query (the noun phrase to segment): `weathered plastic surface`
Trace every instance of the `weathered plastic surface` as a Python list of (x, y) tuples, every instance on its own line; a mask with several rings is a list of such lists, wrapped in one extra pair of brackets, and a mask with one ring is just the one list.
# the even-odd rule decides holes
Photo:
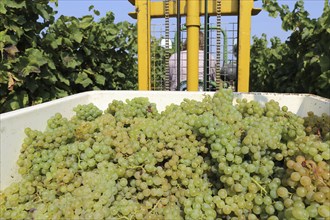
[[(164, 110), (166, 106), (172, 103), (178, 104), (182, 102), (184, 98), (202, 100), (205, 94), (213, 95), (213, 92), (175, 92), (153, 91), (94, 91), (77, 94), (53, 101), (3, 114), (0, 114), (1, 164), (1, 175), (0, 189), (3, 189), (13, 182), (19, 180), (20, 176), (17, 172), (17, 167), (16, 162), (18, 158), (22, 142), (25, 136), (24, 130), (27, 126), (33, 129), (45, 130), (47, 120), (56, 113), (59, 112), (65, 117), (71, 117), (74, 113), (72, 109), (79, 104), (84, 104), (93, 103), (98, 107), (103, 110), (107, 109), (108, 104), (114, 100), (122, 100), (131, 99), (135, 97), (148, 97), (151, 102), (156, 103), (158, 111)], [(306, 94), (290, 94), (268, 93), (235, 93), (235, 98), (245, 98), (248, 100), (256, 100), (263, 104), (272, 99), (279, 102), (280, 106), (286, 105), (290, 111), (301, 116), (306, 116), (308, 111), (312, 111), (318, 115), (325, 113), (330, 114), (330, 100), (317, 96)]]

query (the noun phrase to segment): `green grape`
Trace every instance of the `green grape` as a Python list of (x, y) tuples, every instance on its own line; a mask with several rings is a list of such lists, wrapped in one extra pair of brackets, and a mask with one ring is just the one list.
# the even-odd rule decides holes
[(279, 187), (277, 190), (278, 197), (279, 196), (283, 198), (287, 198), (288, 196), (288, 190), (284, 187)]
[(293, 207), (292, 212), (292, 216), (297, 219), (307, 219), (305, 220), (309, 219), (309, 215), (307, 211), (308, 210), (303, 209), (305, 208), (299, 207)]
[(313, 218), (317, 217), (318, 213), (318, 209), (315, 205), (311, 205), (306, 208), (307, 213), (308, 211), (309, 217)]
[(269, 215), (271, 215), (275, 213), (275, 208), (271, 205), (267, 205), (265, 208), (266, 213)]
[(300, 180), (300, 184), (303, 186), (307, 186), (311, 185), (311, 178), (308, 176), (302, 176)]
[(325, 194), (322, 192), (315, 192), (313, 196), (313, 199), (319, 203), (321, 203), (325, 202), (326, 198)]
[(318, 208), (318, 212), (321, 217), (329, 218), (330, 216), (330, 206), (328, 205), (320, 205)]

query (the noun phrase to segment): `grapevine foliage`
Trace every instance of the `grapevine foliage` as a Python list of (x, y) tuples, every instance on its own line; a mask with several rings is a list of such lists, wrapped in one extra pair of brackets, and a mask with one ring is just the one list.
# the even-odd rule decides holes
[(304, 9), (304, 1), (300, 0), (296, 2), (293, 11), (290, 11), (287, 5), (280, 6), (276, 0), (263, 0), (264, 9), (269, 12), (270, 16), (276, 17), (279, 15), (282, 21), (282, 28), (287, 31), (292, 31), (292, 33), (285, 43), (282, 43), (279, 38), (275, 37), (270, 40), (270, 45), (268, 48), (268, 41), (265, 33), (261, 38), (253, 37), (253, 44), (251, 48), (251, 62), (250, 66), (251, 78), (251, 91), (280, 92), (310, 93), (330, 98), (330, 50), (330, 7), (328, 1), (325, 1), (323, 13), (318, 19), (311, 19), (308, 12)]
[[(0, 2), (0, 95), (1, 113), (40, 103), (84, 91), (107, 89), (135, 89), (137, 80), (136, 55), (136, 26), (127, 22), (114, 23), (114, 15), (109, 11), (106, 16), (96, 21), (93, 15), (86, 15), (80, 18), (65, 16), (61, 16), (55, 20), (56, 11), (50, 6), (50, 0), (35, 1), (27, 0), (5, 0)], [(93, 10), (95, 15), (99, 15), (98, 10)]]

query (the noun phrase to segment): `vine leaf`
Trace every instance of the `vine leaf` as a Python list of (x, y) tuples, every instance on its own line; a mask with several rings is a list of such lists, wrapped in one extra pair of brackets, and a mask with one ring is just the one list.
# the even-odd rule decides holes
[(13, 77), (12, 73), (8, 72), (7, 75), (8, 73), (8, 89), (9, 91), (13, 91), (15, 83), (14, 77)]
[(19, 52), (18, 48), (14, 45), (10, 45), (12, 46), (5, 47), (4, 50), (11, 58), (14, 58), (16, 54), (17, 53)]

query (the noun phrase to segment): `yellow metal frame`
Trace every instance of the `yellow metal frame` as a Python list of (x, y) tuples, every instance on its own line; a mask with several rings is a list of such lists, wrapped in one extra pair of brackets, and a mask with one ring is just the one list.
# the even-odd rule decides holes
[[(150, 76), (151, 74), (150, 64), (151, 60), (150, 47), (150, 26), (151, 18), (163, 18), (165, 15), (165, 4), (163, 1), (157, 2), (152, 2), (149, 0), (129, 0), (133, 6), (135, 5), (135, 12), (129, 13), (130, 16), (137, 19), (138, 35), (138, 70), (139, 90), (151, 90)], [(250, 61), (251, 15), (256, 15), (262, 10), (258, 8), (253, 8), (253, 0), (226, 0), (221, 2), (221, 14), (225, 16), (230, 15), (239, 15), (238, 33), (239, 37), (238, 47), (238, 92), (249, 92)], [(198, 51), (199, 45), (197, 44), (199, 36), (200, 18), (205, 12), (203, 5), (205, 4), (204, 0), (197, 1), (195, 0), (180, 0), (181, 9), (179, 13), (183, 16), (187, 16), (187, 35), (188, 65), (187, 87), (188, 91), (198, 91)], [(216, 15), (216, 0), (208, 0), (208, 14), (212, 16)], [(169, 17), (173, 17), (177, 15), (176, 5), (176, 1), (169, 1)]]
[(188, 0), (187, 5), (187, 18), (186, 22), (187, 30), (187, 82), (187, 91), (198, 91), (198, 80), (199, 58), (199, 39), (200, 17), (200, 8), (199, 1), (193, 0)]

